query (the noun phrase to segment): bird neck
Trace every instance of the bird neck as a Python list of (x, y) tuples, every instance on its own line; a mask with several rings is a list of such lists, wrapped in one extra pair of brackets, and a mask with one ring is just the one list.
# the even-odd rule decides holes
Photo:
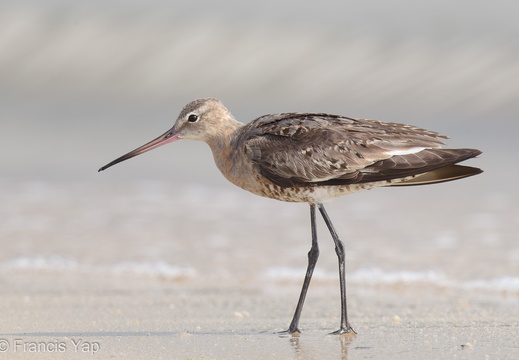
[(233, 141), (238, 135), (241, 128), (245, 125), (232, 119), (234, 120), (225, 123), (225, 126), (219, 126), (218, 136), (214, 136), (208, 139), (206, 142), (211, 149), (216, 166), (227, 179), (238, 186), (242, 186), (239, 180), (240, 175), (236, 168), (236, 164), (233, 158), (237, 151), (237, 149), (233, 149)]
[(228, 152), (233, 136), (237, 130), (245, 125), (237, 121), (233, 118), (230, 118), (226, 121), (221, 123), (218, 127), (218, 132), (208, 138), (206, 141), (209, 146), (214, 154), (224, 152)]

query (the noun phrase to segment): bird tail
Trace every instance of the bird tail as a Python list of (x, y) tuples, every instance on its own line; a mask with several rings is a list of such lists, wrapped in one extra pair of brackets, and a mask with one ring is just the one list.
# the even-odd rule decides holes
[(424, 185), (444, 182), (461, 179), (482, 173), (484, 171), (479, 168), (461, 165), (451, 165), (444, 167), (430, 171), (407, 180), (400, 182), (396, 182), (389, 185), (390, 186), (401, 186)]

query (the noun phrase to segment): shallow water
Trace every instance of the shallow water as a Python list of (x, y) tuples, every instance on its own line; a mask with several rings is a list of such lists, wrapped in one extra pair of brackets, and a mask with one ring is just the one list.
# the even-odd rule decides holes
[[(2, 249), (0, 256), (0, 270), (3, 277), (13, 273), (59, 273), (116, 277), (130, 276), (193, 281), (197, 279), (299, 283), (304, 273), (310, 241), (308, 206), (304, 204), (289, 204), (258, 198), (239, 189), (211, 187), (204, 185), (175, 185), (157, 181), (142, 181), (131, 183), (95, 183), (3, 182), (1, 188), (3, 201), (0, 206)], [(463, 181), (431, 187), (396, 189), (380, 188), (338, 199), (327, 205), (329, 213), (346, 245), (349, 283), (373, 286), (417, 283), (439, 288), (465, 289), (519, 294), (519, 250), (515, 235), (515, 224), (519, 215), (519, 208), (513, 198), (499, 192), (474, 195), (463, 190)], [(336, 260), (331, 240), (323, 224), (318, 222), (321, 253), (314, 280), (325, 282), (336, 282)]]

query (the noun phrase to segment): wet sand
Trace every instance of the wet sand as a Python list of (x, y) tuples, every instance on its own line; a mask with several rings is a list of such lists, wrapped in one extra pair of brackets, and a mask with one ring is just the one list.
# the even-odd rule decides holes
[[(514, 228), (517, 207), (512, 194), (486, 193), (476, 197), (445, 184), (441, 194), (429, 188), (400, 192), (381, 189), (329, 203), (328, 209), (346, 245), (349, 312), (357, 337), (327, 336), (338, 327), (340, 306), (335, 255), (330, 237), (319, 223), (321, 254), (301, 319), (302, 334), (297, 337), (277, 334), (288, 327), (299, 293), (309, 245), (308, 206), (280, 203), (257, 198), (240, 191), (192, 186), (172, 186), (159, 182), (122, 183), (117, 186), (81, 183), (60, 184), (36, 182), (2, 184), (2, 250), (0, 257), (0, 358), (166, 359), (519, 359), (517, 251)], [(427, 211), (415, 212), (426, 201)]]
[[(301, 322), (302, 335), (298, 336), (277, 334), (288, 326), (298, 292), (298, 284), (271, 282), (233, 284), (231, 280), (218, 283), (188, 280), (171, 281), (133, 278), (59, 275), (47, 273), (38, 275), (13, 274), (4, 282), (1, 297), (0, 358), (41, 359), (53, 358), (82, 359), (328, 359), (514, 359), (519, 358), (519, 327), (517, 315), (518, 297), (499, 294), (485, 294), (444, 289), (431, 289), (424, 285), (372, 286), (351, 285), (349, 295), (351, 321), (359, 335), (353, 337), (326, 335), (338, 325), (339, 308), (337, 283), (317, 280), (311, 288)], [(31, 346), (41, 346), (35, 352)]]

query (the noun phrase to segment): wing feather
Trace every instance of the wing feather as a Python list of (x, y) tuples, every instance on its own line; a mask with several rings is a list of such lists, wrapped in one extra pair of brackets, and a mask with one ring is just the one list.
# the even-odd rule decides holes
[(242, 128), (240, 136), (236, 138), (250, 159), (268, 179), (282, 186), (317, 183), (326, 184), (366, 182), (397, 175), (405, 169), (409, 172), (413, 169), (419, 168), (426, 169), (429, 163), (442, 164), (442, 156), (453, 156), (449, 153), (426, 152), (427, 149), (439, 149), (444, 143), (439, 139), (447, 137), (434, 132), (408, 125), (324, 114), (310, 114), (286, 113), (262, 116)]

